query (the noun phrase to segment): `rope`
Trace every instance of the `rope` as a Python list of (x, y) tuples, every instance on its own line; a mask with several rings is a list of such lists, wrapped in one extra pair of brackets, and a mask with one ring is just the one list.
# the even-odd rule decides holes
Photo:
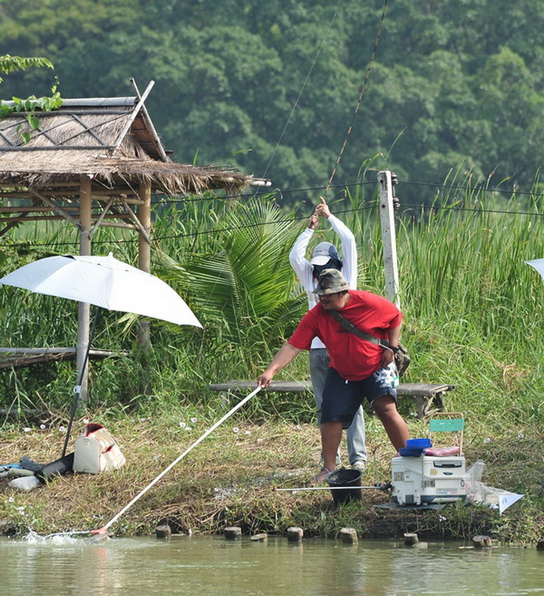
[(384, 0), (384, 3), (381, 17), (377, 32), (371, 57), (361, 89), (360, 93), (353, 116), (342, 145), (334, 168), (329, 179), (325, 189), (324, 194), (329, 190), (338, 168), (348, 141), (348, 139), (352, 131), (355, 118), (358, 112), (365, 93), (371, 70), (376, 56), (385, 17), (387, 6), (387, 0)]

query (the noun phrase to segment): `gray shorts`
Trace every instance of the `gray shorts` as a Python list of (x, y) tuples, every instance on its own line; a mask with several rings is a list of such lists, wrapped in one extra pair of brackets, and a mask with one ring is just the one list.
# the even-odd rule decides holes
[(397, 373), (394, 362), (387, 367), (378, 369), (368, 378), (358, 381), (348, 381), (342, 378), (336, 370), (332, 368), (328, 369), (323, 395), (323, 401), (321, 411), (321, 423), (326, 422), (341, 421), (344, 429), (349, 427), (355, 414), (365, 398), (371, 405), (375, 399), (388, 394), (397, 402), (397, 393), (395, 387)]

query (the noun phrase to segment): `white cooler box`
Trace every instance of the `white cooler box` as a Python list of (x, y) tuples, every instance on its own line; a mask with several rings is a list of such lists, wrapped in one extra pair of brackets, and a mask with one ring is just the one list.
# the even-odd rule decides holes
[(392, 501), (402, 505), (416, 505), (428, 503), (446, 503), (466, 499), (465, 466), (465, 456), (428, 456), (422, 455), (418, 457), (396, 457), (392, 459), (392, 482), (393, 488)]

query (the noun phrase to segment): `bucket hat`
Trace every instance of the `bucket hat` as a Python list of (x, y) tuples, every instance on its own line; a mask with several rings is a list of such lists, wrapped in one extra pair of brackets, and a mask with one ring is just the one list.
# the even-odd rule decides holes
[(314, 293), (318, 295), (324, 295), (342, 292), (349, 289), (349, 286), (342, 276), (341, 272), (335, 269), (326, 269), (319, 275), (318, 283)]
[(322, 266), (328, 263), (332, 259), (339, 261), (338, 253), (336, 247), (332, 243), (328, 242), (321, 242), (314, 248), (312, 256), (310, 263), (312, 265)]

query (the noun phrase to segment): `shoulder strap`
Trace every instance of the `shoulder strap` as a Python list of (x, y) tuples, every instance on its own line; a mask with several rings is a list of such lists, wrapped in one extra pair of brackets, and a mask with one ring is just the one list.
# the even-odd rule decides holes
[(356, 335), (361, 338), (366, 340), (374, 344), (387, 348), (390, 346), (387, 340), (379, 339), (371, 335), (364, 332), (357, 327), (347, 319), (338, 311), (334, 310), (329, 310), (329, 314), (336, 320), (348, 331)]

